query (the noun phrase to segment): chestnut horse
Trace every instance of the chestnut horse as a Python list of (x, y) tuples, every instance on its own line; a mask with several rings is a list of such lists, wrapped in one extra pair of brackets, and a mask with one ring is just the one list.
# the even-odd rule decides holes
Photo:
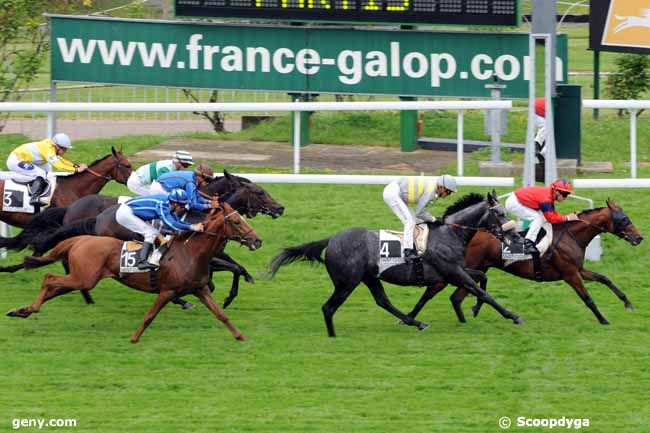
[[(89, 165), (86, 171), (66, 176), (57, 176), (56, 187), (50, 202), (50, 208), (67, 207), (79, 198), (99, 192), (109, 180), (114, 180), (125, 185), (132, 171), (131, 162), (120, 152), (111, 147), (111, 153)], [(34, 215), (33, 213), (13, 212), (3, 212), (4, 203), (0, 203), (0, 220), (10, 225), (23, 228)], [(4, 192), (5, 181), (0, 179), (0, 192)]]
[(144, 321), (130, 339), (132, 343), (137, 343), (142, 334), (163, 307), (174, 297), (190, 293), (195, 295), (219, 320), (223, 322), (237, 340), (243, 341), (247, 338), (234, 326), (212, 297), (208, 286), (209, 278), (209, 263), (215, 252), (229, 239), (238, 241), (254, 250), (261, 246), (261, 239), (241, 215), (226, 203), (222, 203), (219, 208), (214, 209), (204, 220), (205, 231), (201, 233), (187, 232), (174, 238), (167, 252), (161, 260), (160, 267), (156, 272), (120, 273), (120, 253), (123, 241), (111, 237), (82, 236), (71, 238), (60, 243), (46, 257), (25, 257), (25, 268), (37, 268), (60, 260), (68, 263), (70, 273), (62, 277), (49, 273), (45, 275), (40, 291), (33, 304), (7, 312), (8, 316), (25, 318), (33, 313), (37, 313), (44, 302), (74, 290), (91, 290), (103, 278), (112, 278), (134, 289), (158, 294), (157, 298), (145, 317)]
[[(578, 221), (557, 224), (553, 225), (553, 243), (546, 254), (542, 257), (542, 269), (543, 281), (557, 281), (562, 280), (569, 284), (602, 324), (608, 324), (607, 320), (603, 317), (584, 285), (585, 280), (599, 282), (607, 286), (623, 301), (626, 308), (632, 310), (632, 305), (625, 294), (619, 289), (605, 276), (584, 268), (584, 260), (586, 247), (597, 234), (604, 233), (611, 233), (635, 246), (640, 244), (643, 238), (624, 211), (612, 201), (607, 199), (607, 207), (587, 210), (578, 214)], [(471, 241), (466, 251), (465, 258), (467, 267), (484, 272), (493, 266), (514, 275), (535, 281), (533, 260), (523, 260), (507, 265), (501, 256), (501, 241), (489, 233), (479, 232)], [(428, 287), (414, 308), (408, 315), (413, 319), (428, 301), (446, 286), (442, 284)], [(449, 297), (460, 322), (466, 322), (460, 305), (468, 293), (465, 289), (459, 288)], [(483, 302), (479, 299), (473, 309), (474, 316), (478, 315)], [(480, 285), (486, 290), (487, 278)]]

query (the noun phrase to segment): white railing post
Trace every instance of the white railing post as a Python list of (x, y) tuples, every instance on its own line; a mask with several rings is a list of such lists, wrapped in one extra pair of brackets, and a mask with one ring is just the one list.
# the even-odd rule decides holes
[(301, 124), (301, 111), (293, 111), (293, 124), (294, 132), (293, 136), (294, 154), (294, 174), (300, 174), (300, 140), (301, 136), (300, 132)]
[(630, 110), (630, 160), (631, 178), (637, 178), (637, 110)]
[(463, 129), (464, 123), (464, 111), (459, 109), (457, 119), (457, 176), (464, 176), (464, 153), (464, 133)]

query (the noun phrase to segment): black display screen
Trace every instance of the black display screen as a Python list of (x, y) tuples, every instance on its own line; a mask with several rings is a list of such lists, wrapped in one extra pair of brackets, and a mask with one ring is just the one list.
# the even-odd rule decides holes
[(515, 26), (519, 24), (519, 15), (518, 0), (175, 0), (175, 16), (198, 17), (213, 17), (264, 20), (338, 22), (418, 24), (488, 25)]

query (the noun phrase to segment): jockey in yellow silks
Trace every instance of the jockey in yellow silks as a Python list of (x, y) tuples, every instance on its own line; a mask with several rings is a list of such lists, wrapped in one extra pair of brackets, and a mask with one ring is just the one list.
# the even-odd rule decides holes
[(46, 190), (48, 185), (47, 178), (47, 173), (53, 168), (60, 171), (69, 172), (81, 172), (87, 169), (87, 164), (81, 164), (77, 165), (62, 157), (72, 145), (70, 138), (65, 133), (57, 133), (54, 137), (37, 142), (26, 143), (18, 147), (11, 152), (7, 160), (7, 167), (13, 172), (33, 179), (32, 188), (32, 196), (30, 200), (30, 205), (35, 205), (39, 203), (39, 199)]

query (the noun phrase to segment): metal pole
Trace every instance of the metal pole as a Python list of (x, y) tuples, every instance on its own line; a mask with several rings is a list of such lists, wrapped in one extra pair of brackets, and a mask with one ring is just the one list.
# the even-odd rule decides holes
[[(600, 63), (599, 54), (600, 54), (599, 50), (595, 50), (593, 58), (594, 82), (594, 99), (599, 99), (600, 87)], [(599, 119), (599, 109), (593, 109), (593, 119)]]
[(637, 110), (631, 110), (630, 115), (630, 160), (631, 178), (637, 178)]
[[(300, 153), (301, 131), (301, 111), (293, 111), (294, 121), (294, 135), (293, 139), (294, 149), (294, 174), (300, 174)], [(295, 102), (299, 102), (299, 99), (296, 99)]]
[(535, 92), (535, 76), (536, 70), (535, 66), (536, 62), (535, 49), (535, 35), (531, 34), (529, 38), (529, 57), (530, 61), (528, 66), (529, 70), (529, 87), (528, 110), (528, 118), (526, 139), (525, 146), (525, 152), (523, 176), (523, 186), (531, 186), (535, 184), (535, 150), (534, 146), (535, 124), (536, 122), (534, 106)]
[(557, 177), (557, 166), (554, 127), (554, 119), (552, 99), (554, 93), (554, 82), (551, 70), (555, 68), (555, 60), (551, 46), (551, 41), (552, 35), (548, 34), (544, 37), (545, 41), (545, 121), (546, 137), (545, 146), (546, 150), (545, 161), (545, 184), (550, 185)]
[[(55, 112), (48, 112), (47, 133), (47, 138), (53, 137), (56, 133), (56, 120), (57, 116)], [(50, 81), (50, 102), (56, 102), (57, 98), (57, 85), (55, 81)]]
[(463, 172), (464, 146), (463, 139), (464, 133), (463, 129), (464, 123), (464, 111), (459, 109), (457, 117), (457, 176), (464, 176)]

